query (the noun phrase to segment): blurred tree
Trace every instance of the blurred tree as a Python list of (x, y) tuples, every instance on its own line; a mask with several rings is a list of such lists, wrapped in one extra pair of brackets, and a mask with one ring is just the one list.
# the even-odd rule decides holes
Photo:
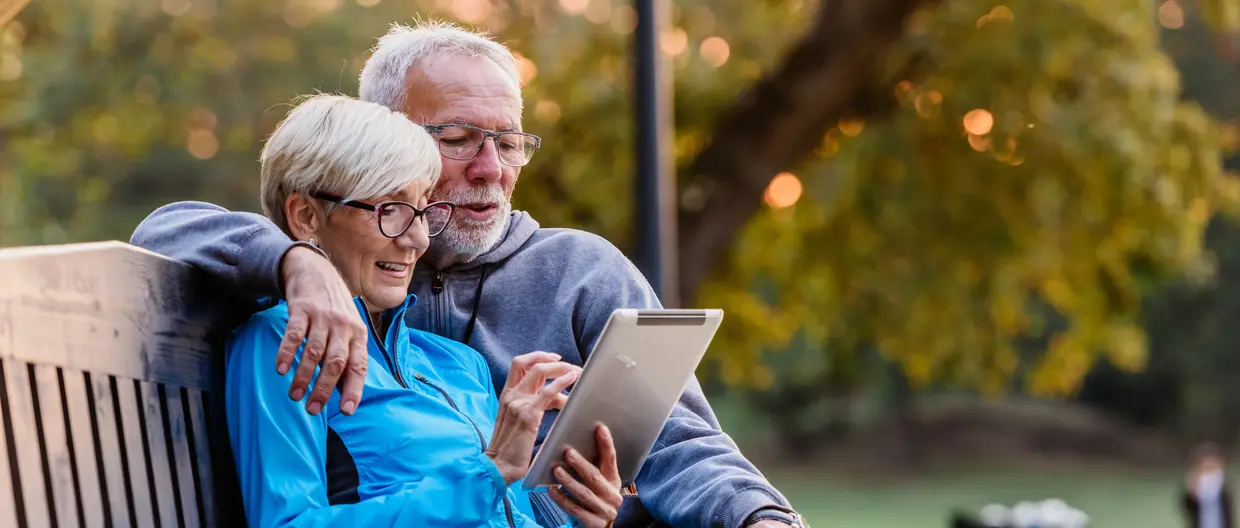
[[(1176, 276), (1207, 277), (1212, 267), (1200, 240), (1213, 213), (1233, 208), (1238, 182), (1223, 175), (1220, 128), (1195, 104), (1182, 102), (1175, 67), (1159, 48), (1158, 16), (1145, 1), (1036, 0), (999, 2), (958, 0), (919, 10), (877, 77), (893, 79), (892, 104), (867, 103), (848, 110), (891, 107), (864, 121), (846, 117), (817, 139), (819, 160), (804, 166), (796, 186), (768, 186), (767, 203), (796, 206), (765, 211), (747, 225), (717, 278), (703, 287), (703, 302), (733, 307), (723, 343), (746, 342), (723, 368), (724, 376), (768, 382), (746, 354), (773, 343), (785, 343), (801, 328), (822, 342), (840, 343), (849, 350), (870, 344), (901, 363), (915, 385), (945, 378), (1000, 392), (1021, 362), (1013, 340), (1043, 333), (1047, 320), (1030, 311), (1030, 301), (1046, 301), (1067, 323), (1030, 368), (1027, 382), (1035, 392), (1063, 394), (1073, 391), (1098, 356), (1128, 370), (1142, 367), (1146, 357), (1146, 338), (1138, 315), (1143, 288)], [(738, 285), (772, 282), (789, 285), (770, 299), (745, 295)]]

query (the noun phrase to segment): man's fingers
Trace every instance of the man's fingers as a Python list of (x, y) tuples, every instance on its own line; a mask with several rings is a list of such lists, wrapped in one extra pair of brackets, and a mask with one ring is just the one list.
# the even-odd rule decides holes
[[(600, 472), (599, 468), (590, 462), (574, 449), (568, 448), (564, 458), (577, 474), (579, 480), (590, 492), (590, 497), (585, 504), (596, 512), (603, 512), (610, 503), (623, 501), (619, 494), (619, 486), (613, 484)], [(570, 487), (569, 491), (573, 493), (574, 497), (581, 499), (586, 496), (580, 494), (575, 487)]]
[(320, 321), (311, 321), (307, 339), (290, 389), (290, 397), (296, 400), (300, 400), (310, 387), (310, 383), (326, 351), (328, 335), (328, 329)]
[(614, 441), (609, 429), (605, 425), (600, 423), (596, 431), (596, 437), (599, 453), (599, 458), (598, 469), (603, 476), (616, 487), (620, 487), (620, 481)]
[(347, 370), (342, 378), (341, 393), (341, 412), (347, 415), (352, 415), (358, 406), (366, 377), (368, 365), (368, 358), (367, 343), (365, 339), (354, 339), (350, 344)]
[(593, 518), (593, 515), (580, 505), (565, 495), (559, 487), (549, 487), (548, 494), (557, 505), (572, 517), (584, 523), (588, 520)]
[(277, 372), (281, 375), (287, 374), (305, 337), (307, 322), (306, 315), (301, 311), (290, 312), (290, 318), (287, 324), (284, 336), (278, 350), (276, 361)]
[(561, 359), (560, 355), (548, 352), (537, 351), (524, 354), (514, 357), (510, 365), (509, 373), (506, 380), (505, 389), (516, 387), (526, 374), (534, 365), (542, 363), (555, 362)]

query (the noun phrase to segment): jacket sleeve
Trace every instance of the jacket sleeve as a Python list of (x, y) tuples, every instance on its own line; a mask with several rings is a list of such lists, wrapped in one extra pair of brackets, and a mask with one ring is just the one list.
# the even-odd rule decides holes
[[(722, 431), (695, 377), (688, 386), (664, 427), (636, 479), (637, 491), (644, 506), (659, 519), (674, 526), (739, 528), (748, 516), (760, 509), (770, 506), (790, 507), (787, 501), (741, 453), (731, 438)], [(578, 346), (583, 358), (591, 351), (612, 312), (618, 308), (660, 309), (662, 305), (647, 281), (628, 258), (616, 250), (611, 265), (600, 266), (598, 275), (585, 285), (579, 302), (584, 303), (575, 325), (581, 329)]]
[(139, 224), (130, 239), (131, 244), (189, 264), (203, 271), (210, 276), (253, 300), (265, 297), (282, 297), (279, 265), (283, 255), (295, 244), (272, 221), (261, 215), (243, 212), (233, 212), (210, 203), (186, 201), (174, 203), (158, 208)]
[(328, 504), (326, 466), (327, 418), (308, 414), (302, 408), (303, 403), (290, 400), (286, 395), (290, 374), (282, 376), (269, 368), (288, 320), (263, 312), (254, 317), (229, 340), (226, 379), (226, 406), (228, 427), (248, 522), (256, 528), (293, 526), (300, 527), (409, 526), (484, 525), (493, 517), (508, 487), (494, 464), (483, 454), (467, 457), (439, 466), (420, 481), (408, 483), (392, 493), (347, 505)]

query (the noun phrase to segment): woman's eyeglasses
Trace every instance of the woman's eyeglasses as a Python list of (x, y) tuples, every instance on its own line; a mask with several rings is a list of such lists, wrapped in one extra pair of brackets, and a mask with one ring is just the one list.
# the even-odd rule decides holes
[(342, 197), (328, 193), (312, 192), (310, 196), (342, 205), (374, 212), (379, 231), (388, 238), (396, 238), (402, 235), (412, 226), (414, 221), (420, 219), (425, 223), (429, 237), (434, 237), (442, 233), (447, 226), (455, 209), (455, 204), (450, 202), (436, 202), (429, 204), (424, 209), (419, 209), (409, 203), (397, 201), (387, 201), (370, 204), (358, 201), (346, 201)]

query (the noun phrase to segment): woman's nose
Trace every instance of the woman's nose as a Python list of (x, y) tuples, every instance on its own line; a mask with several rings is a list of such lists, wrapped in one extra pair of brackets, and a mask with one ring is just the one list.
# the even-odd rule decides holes
[(429, 247), (430, 239), (428, 232), (428, 228), (425, 216), (418, 217), (402, 235), (396, 239), (397, 244), (403, 248), (416, 250), (420, 252), (424, 251)]

